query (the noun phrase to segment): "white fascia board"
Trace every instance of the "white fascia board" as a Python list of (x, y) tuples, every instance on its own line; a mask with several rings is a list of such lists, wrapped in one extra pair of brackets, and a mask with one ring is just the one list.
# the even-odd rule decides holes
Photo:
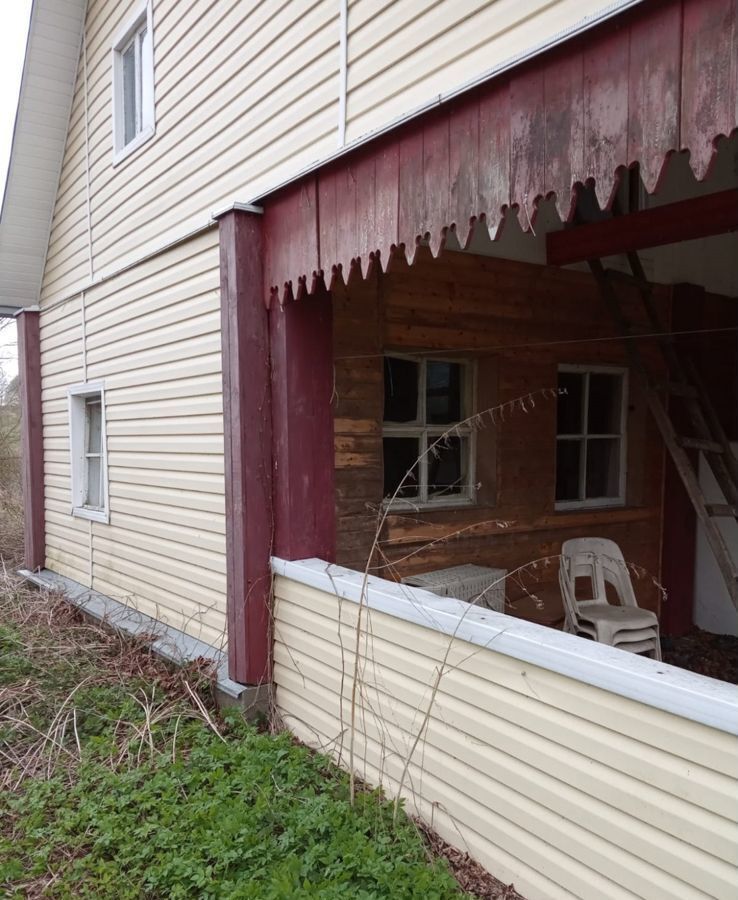
[[(72, 104), (87, 4), (87, 0), (33, 0), (23, 70), (4, 195), (0, 212), (0, 302), (7, 301), (7, 282), (24, 284), (19, 300), (22, 305), (34, 305), (38, 300), (56, 195), (63, 160), (68, 123)], [(24, 271), (20, 271), (21, 256), (13, 247), (14, 230), (27, 221), (28, 208), (32, 206), (39, 217), (40, 238), (33, 254), (24, 256)], [(44, 198), (38, 196), (40, 175), (44, 186)], [(49, 53), (49, 41), (53, 43), (54, 53)]]
[(272, 557), (272, 570), (275, 574), (357, 604), (363, 601), (370, 609), (425, 627), (632, 700), (734, 735), (738, 735), (738, 693), (733, 685), (592, 641), (587, 641), (551, 628), (472, 606), (462, 601), (441, 597), (426, 591), (371, 576), (365, 578), (364, 574), (316, 559), (288, 561)]

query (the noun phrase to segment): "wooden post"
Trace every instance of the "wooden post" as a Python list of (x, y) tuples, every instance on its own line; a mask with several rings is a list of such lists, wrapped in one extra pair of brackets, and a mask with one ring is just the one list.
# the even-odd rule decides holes
[(24, 563), (26, 568), (32, 571), (44, 568), (45, 562), (44, 474), (42, 420), (39, 310), (23, 310), (17, 317), (19, 373), (19, 393), (21, 412), (21, 472), (24, 514)]
[(336, 539), (334, 465), (332, 307), (330, 293), (325, 290), (282, 305), (275, 302), (270, 311), (270, 331), (272, 362), (272, 398), (274, 441), (274, 461), (275, 555), (291, 560), (314, 557), (334, 562)]
[(230, 211), (220, 219), (221, 319), (222, 334), (225, 471), (228, 654), (230, 678), (242, 684), (257, 685), (270, 680), (270, 614), (271, 582), (270, 561), (273, 525), (272, 494), (272, 436), (269, 367), (269, 319), (263, 291), (262, 260), (262, 218), (257, 212)]

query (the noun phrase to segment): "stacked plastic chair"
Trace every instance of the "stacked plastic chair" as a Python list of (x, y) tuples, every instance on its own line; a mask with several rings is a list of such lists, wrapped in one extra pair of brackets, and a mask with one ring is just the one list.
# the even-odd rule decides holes
[[(618, 545), (610, 540), (598, 538), (580, 538), (566, 541), (562, 546), (559, 575), (565, 614), (565, 631), (638, 654), (647, 654), (661, 661), (661, 652), (658, 619), (653, 612), (638, 607), (626, 562)], [(576, 594), (577, 579), (587, 579), (591, 585), (591, 596), (581, 600)], [(607, 584), (611, 584), (618, 601), (617, 605), (609, 602), (607, 595)]]

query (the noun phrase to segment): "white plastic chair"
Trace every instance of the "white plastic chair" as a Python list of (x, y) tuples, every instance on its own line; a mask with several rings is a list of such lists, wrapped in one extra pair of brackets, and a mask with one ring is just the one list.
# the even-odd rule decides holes
[[(562, 546), (559, 577), (565, 611), (565, 631), (636, 653), (650, 653), (657, 661), (661, 659), (658, 619), (654, 613), (638, 607), (625, 560), (618, 545), (610, 540), (598, 538), (582, 538), (566, 541)], [(577, 578), (586, 578), (592, 586), (592, 596), (580, 600), (576, 595)], [(611, 584), (618, 598), (618, 605), (610, 604), (607, 595), (607, 584)]]

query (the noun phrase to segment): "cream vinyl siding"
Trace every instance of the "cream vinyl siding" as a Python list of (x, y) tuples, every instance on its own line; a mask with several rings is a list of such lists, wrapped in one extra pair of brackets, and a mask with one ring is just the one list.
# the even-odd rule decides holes
[(85, 102), (83, 65), (80, 59), (66, 142), (65, 152), (56, 199), (41, 291), (41, 297), (65, 297), (87, 285), (90, 279), (90, 253), (88, 227), (84, 108)]
[[(153, 11), (154, 36), (156, 135), (116, 166), (112, 165), (111, 48), (114, 34), (130, 14), (131, 4), (110, 0), (91, 0), (86, 23), (90, 185), (93, 263), (95, 275), (109, 273), (207, 223), (213, 210), (235, 199), (235, 195), (281, 181), (336, 149), (338, 123), (339, 11), (337, 0), (243, 2), (239, 0), (154, 1)], [(63, 297), (75, 283), (70, 264), (50, 258), (42, 289), (42, 303)], [(69, 142), (62, 169), (62, 182), (77, 180), (84, 195), (84, 141)], [(68, 201), (60, 193), (51, 233), (51, 247), (66, 243)]]
[(90, 523), (70, 516), (69, 452), (66, 389), (84, 380), (82, 339), (81, 298), (41, 312), (42, 364), (47, 492), (47, 567), (113, 598), (126, 600), (142, 611), (213, 644), (221, 644), (225, 628), (225, 539), (218, 243), (215, 228), (88, 291), (84, 294), (86, 381), (104, 381), (111, 524)]
[[(108, 275), (206, 224), (212, 212), (236, 201), (251, 201), (339, 150), (340, 18), (340, 0), (264, 0), (255, 4), (236, 0), (153, 0), (156, 135), (115, 167), (113, 163), (111, 46), (116, 32), (130, 16), (134, 3), (120, 0), (90, 0), (85, 29), (87, 91), (85, 104), (84, 65), (80, 66), (42, 290), (42, 302), (63, 298), (80, 285), (87, 260), (86, 188), (88, 167), (93, 275)], [(611, 5), (600, 0), (461, 0), (419, 4), (413, 0), (353, 0), (347, 19), (347, 141), (357, 140), (474, 79)], [(89, 128), (85, 143), (85, 109)]]
[[(362, 677), (357, 695), (355, 769), (364, 778), (395, 796), (403, 764), (420, 732), (403, 791), (408, 811), (420, 814), (449, 842), (469, 852), (498, 877), (513, 884), (529, 900), (601, 900), (734, 898), (736, 894), (738, 756), (735, 736), (501, 654), (489, 647), (453, 640), (438, 631), (365, 607), (360, 645)], [(276, 704), (288, 727), (301, 739), (348, 764), (357, 604), (280, 575), (275, 582), (275, 664)], [(426, 713), (440, 667), (446, 667), (426, 724)]]
[(602, 11), (612, 4), (601, 0), (460, 0), (437, 0), (420, 4), (413, 0), (349, 0), (347, 78), (347, 141), (355, 140), (480, 77), (575, 26), (588, 16)]

